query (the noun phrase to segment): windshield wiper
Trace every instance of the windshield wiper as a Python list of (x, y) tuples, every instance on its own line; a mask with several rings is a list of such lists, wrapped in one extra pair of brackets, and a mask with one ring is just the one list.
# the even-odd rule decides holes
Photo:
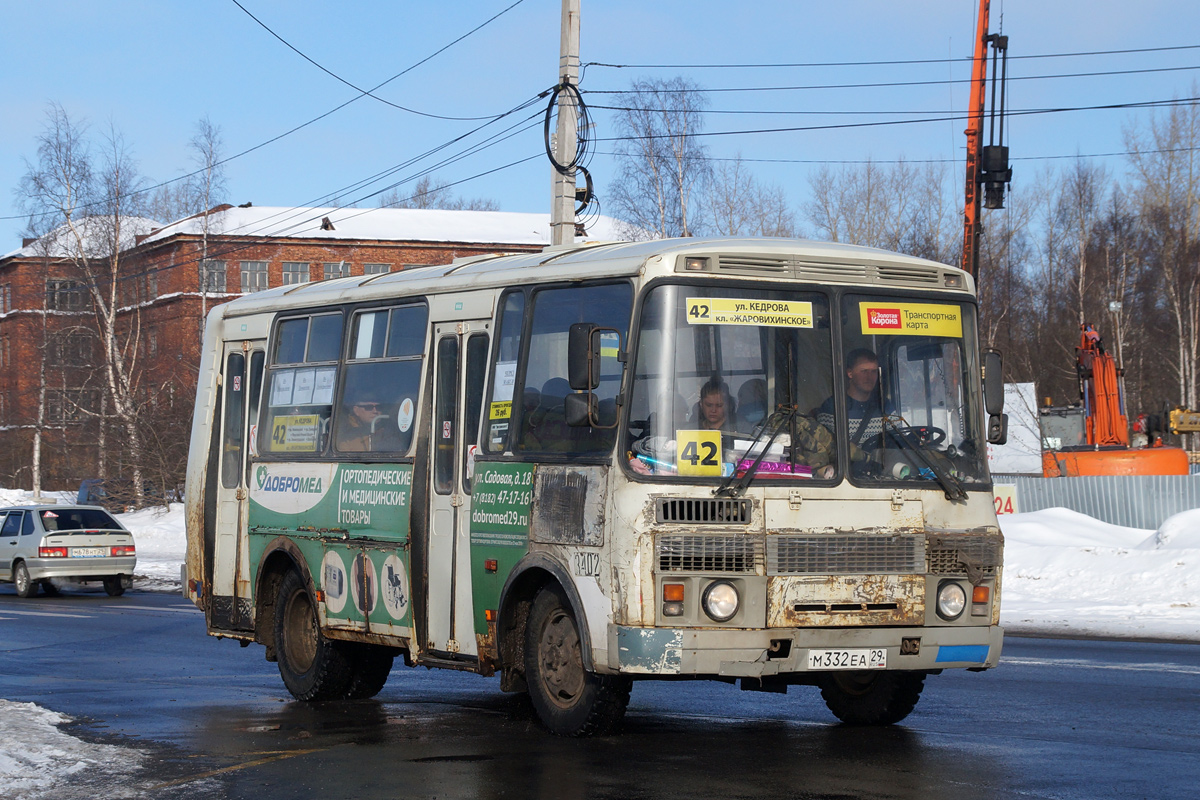
[(736, 463), (732, 473), (712, 492), (717, 496), (725, 494), (732, 498), (736, 498), (745, 492), (755, 475), (758, 467), (783, 428), (784, 424), (794, 419), (798, 409), (794, 406), (782, 406), (762, 424), (745, 453), (754, 453), (755, 448), (770, 431), (770, 437), (754, 459), (739, 478)]
[(885, 413), (881, 418), (885, 429), (899, 442), (916, 455), (935, 477), (944, 490), (946, 499), (953, 501), (964, 501), (968, 499), (967, 494), (960, 481), (953, 475), (947, 471), (925, 452), (917, 443), (910, 440), (892, 420), (892, 416)]

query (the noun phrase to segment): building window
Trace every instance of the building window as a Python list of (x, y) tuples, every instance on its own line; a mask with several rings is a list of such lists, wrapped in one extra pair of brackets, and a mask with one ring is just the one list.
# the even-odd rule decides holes
[(46, 406), (45, 413), (47, 421), (53, 424), (75, 424), (84, 422), (96, 412), (97, 398), (97, 390), (75, 389), (48, 390), (46, 394)]
[(382, 274), (390, 272), (390, 265), (385, 263), (365, 263), (363, 266), (363, 271), (364, 275)]
[(226, 261), (208, 260), (201, 263), (201, 290), (210, 293), (226, 293)]
[(6, 313), (12, 310), (12, 297), (11, 284), (0, 285), (0, 313)]
[(324, 279), (328, 279), (344, 277), (350, 275), (349, 266), (345, 261), (334, 263), (324, 263)]
[(78, 311), (84, 309), (84, 288), (82, 284), (76, 281), (56, 279), (47, 279), (46, 284), (47, 299), (46, 303), (48, 310), (71, 311)]
[(158, 297), (158, 276), (156, 268), (152, 268), (144, 275), (144, 299), (148, 300), (152, 300)]
[(306, 262), (282, 262), (282, 285), (294, 285), (308, 282), (310, 280), (309, 271), (309, 264)]
[(92, 339), (87, 333), (71, 332), (66, 332), (52, 336), (48, 342), (47, 365), (53, 367), (83, 367), (90, 366), (93, 361)]
[(0, 337), (0, 368), (6, 368), (10, 366), (10, 341), (8, 336)]
[(269, 288), (268, 271), (268, 261), (241, 261), (241, 292), (248, 293), (262, 291)]
[(153, 358), (157, 356), (158, 350), (158, 342), (157, 329), (152, 327), (148, 329), (147, 336), (147, 350), (149, 357)]

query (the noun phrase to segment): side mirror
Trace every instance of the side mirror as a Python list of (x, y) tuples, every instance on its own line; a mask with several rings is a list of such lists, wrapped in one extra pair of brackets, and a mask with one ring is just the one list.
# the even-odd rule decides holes
[(1002, 414), (1004, 405), (1004, 390), (1002, 361), (1000, 353), (994, 350), (989, 350), (984, 352), (983, 384), (985, 408), (987, 415), (992, 416)]
[(564, 399), (564, 416), (566, 423), (569, 427), (578, 427), (591, 426), (592, 417), (597, 408), (597, 399), (595, 393), (585, 392), (569, 394)]
[[(592, 323), (584, 322), (572, 324), (569, 329), (568, 346), (568, 379), (571, 389), (575, 391), (591, 391), (598, 386), (600, 369), (598, 339), (592, 334), (599, 329)], [(592, 346), (595, 339), (596, 345)]]
[(989, 415), (987, 430), (987, 439), (990, 444), (1003, 445), (1007, 443), (1008, 423), (1008, 414)]

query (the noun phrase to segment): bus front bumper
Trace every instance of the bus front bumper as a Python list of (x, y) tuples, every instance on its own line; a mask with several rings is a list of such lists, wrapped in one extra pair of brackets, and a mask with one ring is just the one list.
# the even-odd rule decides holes
[[(1003, 630), (1000, 626), (913, 628), (805, 629), (732, 630), (723, 629), (638, 628), (609, 625), (608, 671), (632, 675), (663, 676), (763, 677), (826, 671), (830, 668), (858, 668), (868, 656), (874, 668), (893, 670), (939, 670), (945, 668), (990, 668), (997, 665), (1002, 648)], [(825, 667), (818, 663), (831, 663), (839, 666)]]

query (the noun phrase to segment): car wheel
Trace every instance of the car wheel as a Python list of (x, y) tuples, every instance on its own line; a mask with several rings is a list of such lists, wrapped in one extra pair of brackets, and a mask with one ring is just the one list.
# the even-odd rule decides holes
[(855, 725), (886, 725), (898, 722), (908, 716), (916, 706), (923, 688), (925, 673), (918, 672), (881, 671), (877, 672), (835, 672), (824, 676), (820, 685), (821, 693), (828, 708), (844, 723)]
[(553, 734), (578, 737), (608, 734), (619, 726), (629, 700), (631, 682), (625, 677), (600, 675), (585, 670), (582, 657), (582, 645), (576, 621), (569, 605), (557, 587), (547, 587), (539, 592), (531, 608), (525, 640), (524, 664), (530, 699), (541, 721)]
[(274, 633), (276, 654), (279, 671), (286, 687), (297, 700), (312, 701), (344, 698), (353, 678), (353, 666), (348, 651), (338, 643), (328, 640), (320, 630), (315, 606), (305, 581), (297, 571), (291, 569), (280, 583), (275, 606)]
[(119, 576), (103, 579), (103, 585), (105, 590), (108, 595), (114, 597), (121, 596), (125, 590), (122, 580)]
[(31, 579), (27, 568), (24, 562), (18, 562), (14, 569), (13, 579), (15, 586), (17, 595), (22, 598), (29, 598), (34, 597), (37, 593), (39, 588), (39, 584)]

